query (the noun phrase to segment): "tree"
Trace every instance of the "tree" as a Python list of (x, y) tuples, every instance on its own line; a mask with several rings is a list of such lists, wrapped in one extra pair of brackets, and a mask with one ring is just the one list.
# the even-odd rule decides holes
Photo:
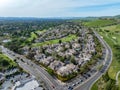
[(61, 38), (59, 41), (59, 44), (63, 43), (62, 42)]
[(10, 63), (6, 60), (2, 60), (1, 64), (3, 65), (1, 66), (8, 66), (9, 64)]
[(51, 68), (47, 67), (47, 70), (49, 74), (54, 75), (54, 72)]
[(71, 64), (72, 63), (76, 65), (77, 64), (73, 55), (70, 57)]
[(69, 43), (70, 47), (71, 50), (73, 48), (71, 43)]

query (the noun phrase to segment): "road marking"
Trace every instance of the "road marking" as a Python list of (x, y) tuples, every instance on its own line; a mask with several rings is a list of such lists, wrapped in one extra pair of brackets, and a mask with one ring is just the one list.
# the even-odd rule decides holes
[(47, 82), (48, 80), (51, 85), (52, 87), (53, 84), (44, 74), (39, 71), (39, 69), (37, 68), (35, 68), (37, 71), (41, 73), (41, 75), (44, 79), (47, 79)]

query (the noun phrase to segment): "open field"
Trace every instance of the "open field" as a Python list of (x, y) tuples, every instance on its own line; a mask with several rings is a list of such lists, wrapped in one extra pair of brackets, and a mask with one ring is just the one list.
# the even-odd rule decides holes
[(31, 37), (27, 39), (29, 40), (27, 41), (31, 41), (35, 38), (37, 38), (37, 35), (33, 32), (31, 32)]
[(59, 43), (59, 40), (61, 40), (63, 42), (67, 42), (73, 40), (71, 39), (76, 39), (78, 37), (75, 35), (69, 35), (69, 36), (59, 39), (52, 40), (43, 42), (41, 43), (35, 43), (32, 45), (33, 47), (37, 46), (41, 46), (51, 44), (55, 44)]
[(92, 27), (99, 27), (109, 25), (117, 23), (116, 22), (116, 20), (110, 20), (98, 19), (100, 20), (95, 20), (88, 22), (83, 23), (87, 26)]
[(112, 32), (116, 31), (120, 31), (120, 25), (119, 24), (117, 25), (108, 26), (101, 28), (105, 30), (110, 30), (111, 32), (114, 31)]
[[(112, 25), (114, 26), (110, 26), (104, 27), (100, 29), (98, 29), (98, 32), (103, 38), (110, 46), (112, 48), (113, 54), (113, 60), (111, 65), (108, 71), (108, 77), (113, 80), (117, 79), (116, 78), (116, 75), (119, 70), (120, 72), (120, 25)], [(98, 81), (93, 85), (92, 90), (98, 90), (98, 85), (99, 87), (98, 83), (100, 82), (100, 80)], [(106, 84), (110, 82), (106, 82), (100, 85), (107, 87), (108, 84)], [(120, 90), (120, 84), (119, 85), (119, 90)], [(102, 89), (105, 90), (107, 89)], [(119, 81), (120, 82), (120, 78)], [(118, 90), (117, 88), (116, 90)]]

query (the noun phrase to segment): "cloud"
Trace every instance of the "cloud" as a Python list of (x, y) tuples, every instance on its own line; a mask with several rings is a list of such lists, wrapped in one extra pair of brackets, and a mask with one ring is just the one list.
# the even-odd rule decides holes
[[(1, 0), (0, 3), (0, 15), (3, 16), (21, 16), (25, 17), (29, 16), (36, 17), (49, 17), (66, 16), (86, 16), (93, 15), (92, 13), (100, 12), (101, 10), (102, 14), (102, 15), (106, 15), (106, 14), (108, 11), (110, 15), (114, 15), (112, 13), (113, 11), (114, 14), (118, 14), (117, 10), (118, 11), (120, 7), (120, 1), (118, 0)], [(110, 14), (110, 12), (111, 4), (115, 11), (111, 10), (112, 11)]]

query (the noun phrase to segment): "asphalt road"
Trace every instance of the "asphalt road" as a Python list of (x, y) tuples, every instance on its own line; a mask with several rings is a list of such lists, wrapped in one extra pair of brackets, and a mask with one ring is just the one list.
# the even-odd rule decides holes
[[(42, 81), (40, 80), (44, 81), (48, 89), (49, 90), (65, 90), (65, 88), (62, 88), (62, 86), (58, 84), (56, 80), (50, 75), (42, 68), (34, 63), (28, 59), (27, 59), (24, 57), (18, 54), (14, 53), (15, 56), (13, 56), (13, 52), (3, 47), (2, 49), (4, 54), (5, 54), (10, 58), (13, 60), (17, 58), (15, 57), (20, 57), (20, 59), (17, 59), (17, 64), (18, 62), (19, 66), (32, 75), (34, 75), (37, 79), (41, 79), (38, 81)], [(21, 61), (21, 57), (23, 60), (24, 61)]]
[[(108, 69), (112, 61), (112, 51), (108, 44), (101, 38), (99, 34), (98, 34), (94, 31), (95, 34), (102, 44), (103, 44), (107, 51), (105, 60), (104, 65), (102, 68), (102, 70), (97, 72), (94, 76), (95, 77), (91, 77), (88, 81), (87, 79), (87, 82), (82, 83), (84, 84), (79, 85), (73, 89), (76, 90), (90, 90), (92, 85), (105, 73)], [(101, 73), (101, 71), (102, 71), (102, 72)]]

